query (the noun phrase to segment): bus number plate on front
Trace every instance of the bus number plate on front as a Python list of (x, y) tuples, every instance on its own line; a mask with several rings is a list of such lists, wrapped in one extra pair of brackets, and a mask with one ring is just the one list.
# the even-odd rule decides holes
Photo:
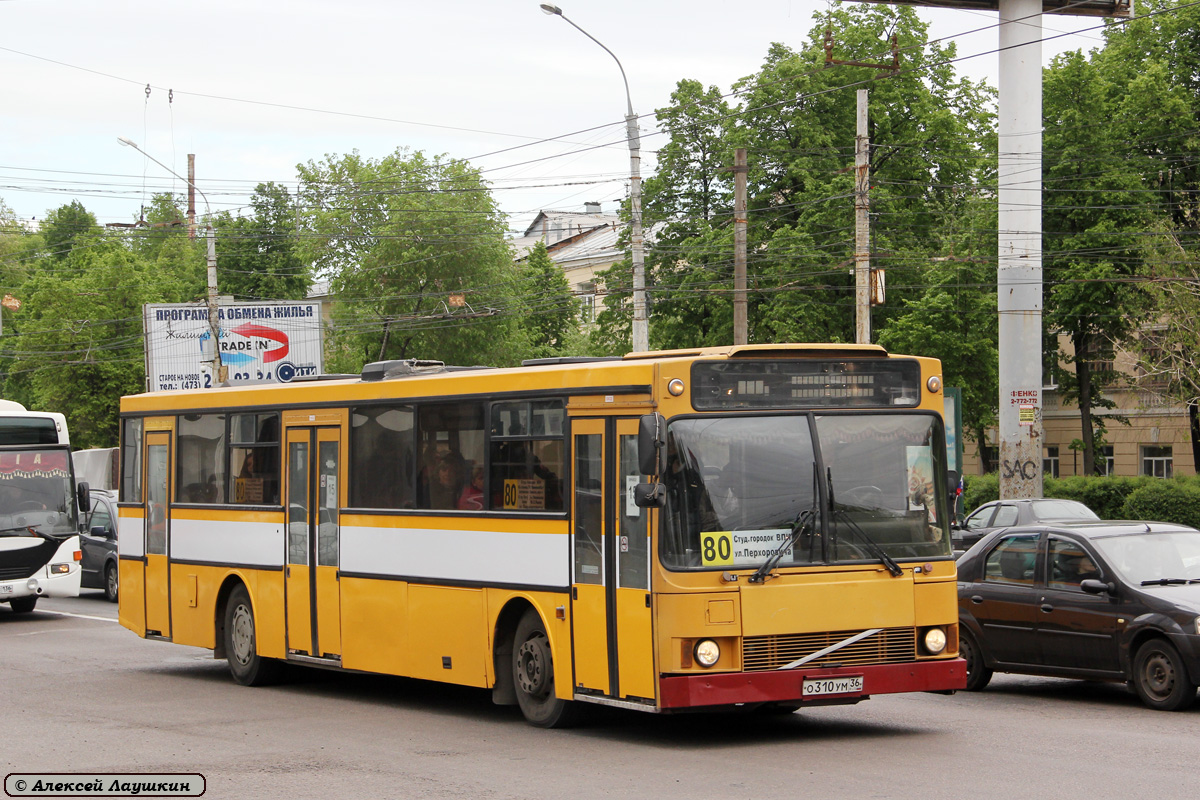
[(10, 594), (14, 593), (14, 587), (9, 585), (0, 585), (0, 594)]
[(802, 689), (802, 697), (808, 697), (838, 694), (861, 693), (863, 689), (863, 676), (844, 676), (833, 678), (819, 678), (803, 680)]

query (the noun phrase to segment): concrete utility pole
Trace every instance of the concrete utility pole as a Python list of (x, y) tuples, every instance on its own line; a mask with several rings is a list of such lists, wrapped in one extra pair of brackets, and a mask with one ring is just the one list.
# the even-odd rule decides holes
[(215, 231), (211, 222), (212, 212), (206, 196), (192, 181), (181, 176), (172, 169), (144, 151), (133, 141), (125, 137), (117, 137), (120, 145), (132, 147), (146, 157), (176, 177), (187, 182), (190, 188), (199, 192), (206, 205), (206, 209), (209, 221), (206, 225), (207, 241), (207, 304), (212, 352), (212, 371), (214, 384), (227, 382), (227, 367), (222, 365), (219, 342), (220, 333), (217, 280), (217, 266), (215, 244)]
[(869, 206), (868, 194), (870, 182), (869, 168), (868, 107), (868, 91), (860, 88), (857, 92), (857, 127), (855, 153), (855, 327), (857, 344), (871, 344), (871, 296)]
[(748, 343), (747, 299), (746, 294), (747, 272), (746, 260), (747, 256), (747, 152), (745, 148), (737, 148), (735, 152), (734, 175), (735, 194), (734, 199), (734, 270), (733, 341), (735, 345), (744, 345)]
[(188, 236), (190, 241), (195, 239), (196, 230), (195, 209), (195, 190), (194, 186), (195, 172), (195, 154), (188, 154), (188, 203), (187, 214)]
[(999, 0), (999, 52), (998, 273), (999, 351), (999, 474), (1001, 499), (1043, 496), (1042, 427), (1042, 215), (1041, 210), (1042, 168), (1042, 0)]

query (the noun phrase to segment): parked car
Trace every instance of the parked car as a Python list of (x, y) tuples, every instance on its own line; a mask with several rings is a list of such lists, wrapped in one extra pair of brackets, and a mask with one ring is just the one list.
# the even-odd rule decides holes
[(106, 599), (112, 602), (117, 602), (119, 574), (117, 550), (116, 523), (116, 492), (94, 489), (90, 491), (91, 498), (90, 509), (85, 521), (85, 532), (80, 536), (83, 555), (81, 565), (81, 587), (99, 588), (104, 590)]
[(1082, 503), (1073, 500), (1046, 498), (1033, 499), (999, 500), (983, 504), (970, 514), (960, 526), (952, 527), (952, 545), (956, 551), (965, 551), (969, 549), (987, 534), (995, 530), (1014, 526), (1077, 520), (1096, 521), (1100, 519), (1092, 510)]
[(995, 671), (1129, 683), (1146, 705), (1159, 710), (1182, 710), (1194, 702), (1200, 678), (1200, 531), (1185, 526), (1155, 522), (1109, 522), (1102, 521), (1016, 527), (990, 533), (958, 561), (960, 653), (967, 662), (967, 691), (983, 690)]

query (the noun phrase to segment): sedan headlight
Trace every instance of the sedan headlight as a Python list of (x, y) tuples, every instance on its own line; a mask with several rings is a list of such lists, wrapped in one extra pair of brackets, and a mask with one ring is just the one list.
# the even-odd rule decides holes
[(937, 655), (945, 650), (947, 643), (947, 636), (945, 630), (939, 627), (935, 627), (927, 630), (924, 635), (923, 643), (926, 651), (932, 655)]
[(1195, 626), (1197, 635), (1200, 635), (1200, 617), (1195, 618)]
[(706, 668), (714, 666), (720, 658), (720, 649), (717, 643), (710, 639), (705, 639), (700, 641), (695, 646), (694, 651), (694, 656), (697, 663)]

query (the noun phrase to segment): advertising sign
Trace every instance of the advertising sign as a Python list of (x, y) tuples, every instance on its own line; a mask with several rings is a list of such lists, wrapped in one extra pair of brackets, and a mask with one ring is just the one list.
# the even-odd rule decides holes
[[(287, 382), (299, 377), (319, 375), (323, 370), (322, 327), (321, 303), (304, 301), (240, 302), (223, 301), (218, 305), (221, 362), (228, 370), (228, 385)], [(144, 307), (147, 382), (149, 391), (210, 388), (218, 383), (211, 373), (210, 346), (211, 335), (207, 307), (203, 304), (149, 304)]]

